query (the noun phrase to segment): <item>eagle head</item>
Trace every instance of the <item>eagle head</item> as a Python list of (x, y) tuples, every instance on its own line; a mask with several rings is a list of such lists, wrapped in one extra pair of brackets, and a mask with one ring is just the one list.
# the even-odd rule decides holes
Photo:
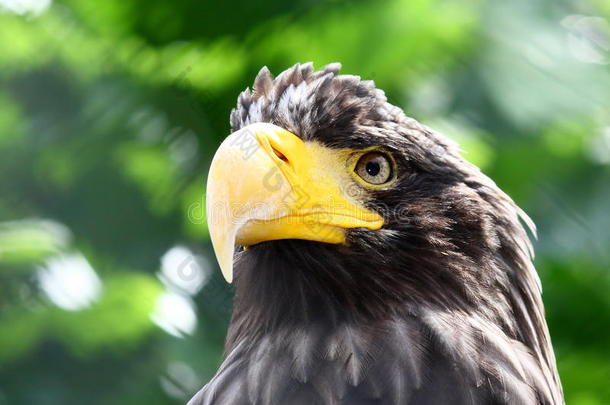
[(475, 166), (462, 158), (455, 143), (406, 115), (390, 103), (372, 81), (338, 73), (341, 65), (333, 63), (316, 72), (309, 63), (296, 65), (274, 78), (266, 67), (256, 77), (253, 89), (242, 92), (231, 115), (232, 134), (221, 144), (211, 164), (207, 186), (207, 213), (211, 238), (224, 277), (235, 284), (234, 310), (226, 346), (227, 358), (216, 378), (199, 395), (210, 403), (341, 403), (411, 404), (416, 403), (560, 403), (561, 391), (540, 297), (539, 281), (532, 263), (532, 247), (523, 223), (533, 231), (533, 224), (521, 209)]

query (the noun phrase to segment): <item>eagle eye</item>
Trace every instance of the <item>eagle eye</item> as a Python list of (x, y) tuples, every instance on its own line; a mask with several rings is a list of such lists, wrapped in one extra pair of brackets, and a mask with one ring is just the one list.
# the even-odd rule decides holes
[(370, 152), (361, 156), (354, 169), (356, 174), (366, 182), (373, 185), (381, 185), (386, 183), (392, 179), (393, 173), (392, 161), (386, 154), (379, 152)]

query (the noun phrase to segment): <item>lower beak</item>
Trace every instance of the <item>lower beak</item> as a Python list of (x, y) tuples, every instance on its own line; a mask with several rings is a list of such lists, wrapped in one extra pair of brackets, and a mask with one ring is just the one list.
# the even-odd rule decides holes
[(220, 146), (213, 159), (208, 176), (206, 207), (211, 240), (224, 277), (230, 283), (233, 278), (233, 258), (235, 245), (249, 246), (266, 241), (285, 239), (302, 239), (326, 243), (337, 244), (346, 243), (345, 228), (359, 228), (380, 229), (384, 222), (380, 215), (364, 208), (361, 202), (343, 192), (354, 186), (346, 162), (349, 152), (327, 148), (316, 143), (305, 143), (299, 137), (273, 124), (257, 123), (248, 126), (230, 135)]

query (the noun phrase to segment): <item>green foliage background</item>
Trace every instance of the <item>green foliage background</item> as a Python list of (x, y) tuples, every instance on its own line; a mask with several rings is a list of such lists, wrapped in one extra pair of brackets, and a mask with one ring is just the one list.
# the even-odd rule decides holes
[[(443, 0), (324, 1), (320, 0), (207, 2), (148, 0), (91, 2), (78, 0), (16, 2), (0, 0), (0, 404), (182, 404), (211, 377), (218, 365), (230, 309), (231, 288), (222, 281), (211, 250), (202, 209), (207, 166), (217, 146), (229, 132), (228, 115), (240, 91), (250, 85), (260, 66), (266, 65), (276, 74), (296, 62), (313, 61), (317, 67), (336, 61), (343, 62), (343, 72), (374, 80), (396, 106), (461, 143), (466, 157), (479, 165), (533, 217), (539, 228), (536, 264), (542, 279), (547, 313), (568, 405), (604, 405), (610, 403), (610, 5), (606, 0), (555, 0), (498, 2)], [(93, 300), (70, 310), (42, 282), (49, 268), (67, 266), (65, 258), (78, 258), (99, 285)], [(173, 266), (162, 261), (172, 249), (184, 256), (178, 267), (195, 266), (203, 288), (191, 289), (163, 273)], [(60, 296), (81, 290), (78, 277), (75, 288), (58, 283)], [(21, 10), (19, 4), (41, 5), (38, 11)]]

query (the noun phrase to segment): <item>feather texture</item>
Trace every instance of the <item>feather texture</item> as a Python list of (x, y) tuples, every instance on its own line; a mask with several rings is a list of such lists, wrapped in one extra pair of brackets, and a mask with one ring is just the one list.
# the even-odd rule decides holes
[[(308, 402), (318, 404), (418, 404), (422, 403), (481, 404), (495, 403), (516, 404), (556, 404), (543, 376), (539, 371), (535, 359), (522, 343), (506, 338), (496, 326), (478, 318), (462, 315), (459, 323), (455, 322), (455, 314), (430, 310), (418, 317), (409, 316), (378, 323), (375, 328), (344, 324), (322, 328), (327, 331), (321, 336), (310, 336), (283, 331), (275, 332), (276, 340), (265, 336), (250, 349), (245, 345), (238, 345), (230, 354), (215, 378), (192, 400), (191, 404), (294, 404)], [(311, 359), (295, 368), (296, 359), (291, 348), (302, 344), (299, 356)], [(316, 346), (302, 341), (319, 341)]]

